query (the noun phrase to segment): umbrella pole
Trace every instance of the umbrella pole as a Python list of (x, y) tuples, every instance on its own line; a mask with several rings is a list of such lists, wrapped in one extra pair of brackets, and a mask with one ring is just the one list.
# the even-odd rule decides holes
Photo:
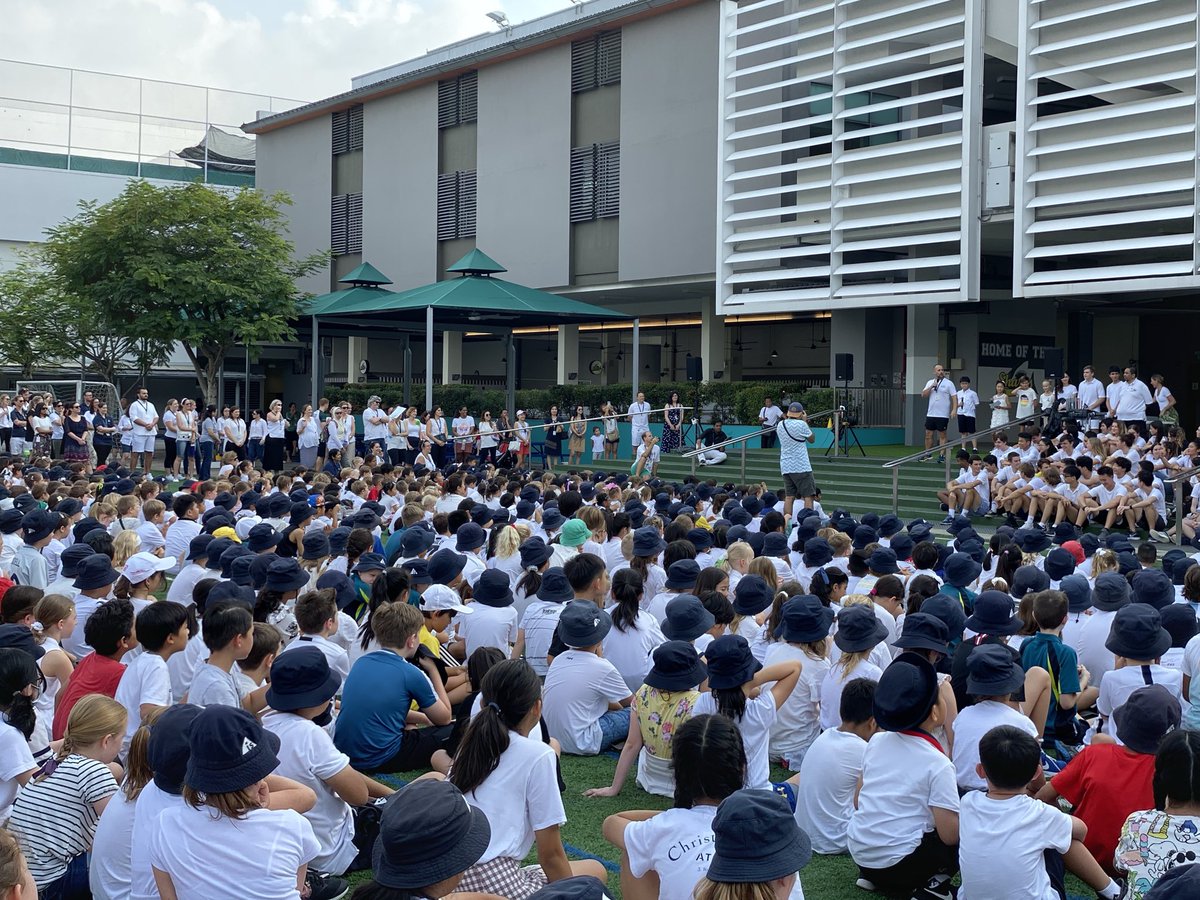
[(312, 407), (314, 413), (318, 408), (320, 389), (320, 354), (319, 327), (317, 315), (312, 315), (311, 371)]
[(506, 336), (506, 407), (515, 417), (516, 369), (515, 346), (515, 339), (511, 332)]
[(426, 365), (425, 407), (428, 412), (433, 412), (433, 359), (434, 323), (433, 307), (429, 306), (426, 310), (426, 345), (425, 349)]

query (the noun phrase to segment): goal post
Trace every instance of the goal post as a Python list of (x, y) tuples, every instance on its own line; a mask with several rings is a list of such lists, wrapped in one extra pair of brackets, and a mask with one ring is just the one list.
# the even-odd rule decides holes
[(121, 415), (120, 396), (118, 390), (113, 384), (106, 382), (79, 380), (47, 380), (43, 381), (16, 381), (17, 390), (24, 388), (33, 394), (50, 394), (57, 400), (82, 403), (86, 391), (91, 391), (96, 399), (107, 403), (110, 415), (115, 419)]

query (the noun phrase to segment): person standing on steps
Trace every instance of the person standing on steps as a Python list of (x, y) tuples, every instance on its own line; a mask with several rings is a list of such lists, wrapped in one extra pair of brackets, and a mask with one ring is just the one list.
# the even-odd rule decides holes
[[(953, 385), (946, 375), (944, 367), (940, 364), (935, 364), (932, 377), (926, 384), (922, 392), (922, 397), (928, 398), (927, 415), (925, 421), (925, 450), (933, 448), (935, 436), (940, 436), (936, 443), (941, 444), (946, 443), (949, 420), (956, 415), (956, 393)], [(938, 456), (938, 462), (944, 462), (944, 453)]]
[(798, 402), (791, 402), (788, 407), (786, 417), (780, 421), (776, 431), (780, 447), (780, 465), (785, 487), (785, 498), (784, 515), (785, 521), (791, 521), (794, 503), (799, 497), (806, 509), (812, 508), (817, 489), (807, 445), (814, 440), (814, 435), (807, 421), (807, 415), (802, 404)]
[(642, 434), (649, 430), (649, 419), (650, 405), (645, 399), (644, 393), (639, 391), (634, 402), (628, 407), (628, 415), (631, 421), (631, 440), (635, 453), (642, 440)]
[[(759, 413), (760, 427), (766, 429), (775, 429), (784, 413), (782, 409), (774, 404), (771, 397), (764, 397), (764, 404)], [(776, 446), (777, 438), (776, 432), (772, 430), (762, 435), (761, 440), (761, 448), (770, 450)]]
[(141, 457), (143, 473), (149, 475), (154, 453), (154, 447), (159, 419), (158, 413), (154, 405), (150, 403), (147, 387), (138, 388), (137, 400), (130, 404), (130, 416), (133, 426), (133, 441), (132, 445), (133, 457), (133, 467), (136, 468), (139, 456)]

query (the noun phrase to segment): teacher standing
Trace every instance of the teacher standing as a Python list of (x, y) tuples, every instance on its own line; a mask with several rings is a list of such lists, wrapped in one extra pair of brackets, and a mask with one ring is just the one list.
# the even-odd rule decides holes
[(283, 468), (283, 454), (285, 443), (285, 435), (286, 423), (283, 413), (281, 400), (277, 399), (271, 403), (266, 416), (266, 432), (263, 447), (263, 469), (277, 473)]

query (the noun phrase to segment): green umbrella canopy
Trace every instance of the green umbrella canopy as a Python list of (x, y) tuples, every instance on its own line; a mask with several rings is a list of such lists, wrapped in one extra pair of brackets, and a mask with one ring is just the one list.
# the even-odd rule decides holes
[(349, 287), (312, 298), (308, 301), (306, 315), (318, 315), (341, 311), (344, 306), (353, 305), (378, 299), (382, 296), (396, 297), (396, 293), (381, 286), (392, 283), (390, 279), (369, 263), (363, 263), (337, 281)]
[(573, 321), (593, 321), (629, 318), (626, 314), (506, 281), (494, 276), (506, 270), (480, 250), (473, 250), (446, 270), (458, 276), (401, 292), (394, 292), (375, 286), (356, 287), (315, 298), (310, 305), (309, 315), (343, 315), (370, 314), (408, 319), (423, 317), (426, 309), (432, 306), (435, 318), (441, 323), (461, 323), (550, 324)]

